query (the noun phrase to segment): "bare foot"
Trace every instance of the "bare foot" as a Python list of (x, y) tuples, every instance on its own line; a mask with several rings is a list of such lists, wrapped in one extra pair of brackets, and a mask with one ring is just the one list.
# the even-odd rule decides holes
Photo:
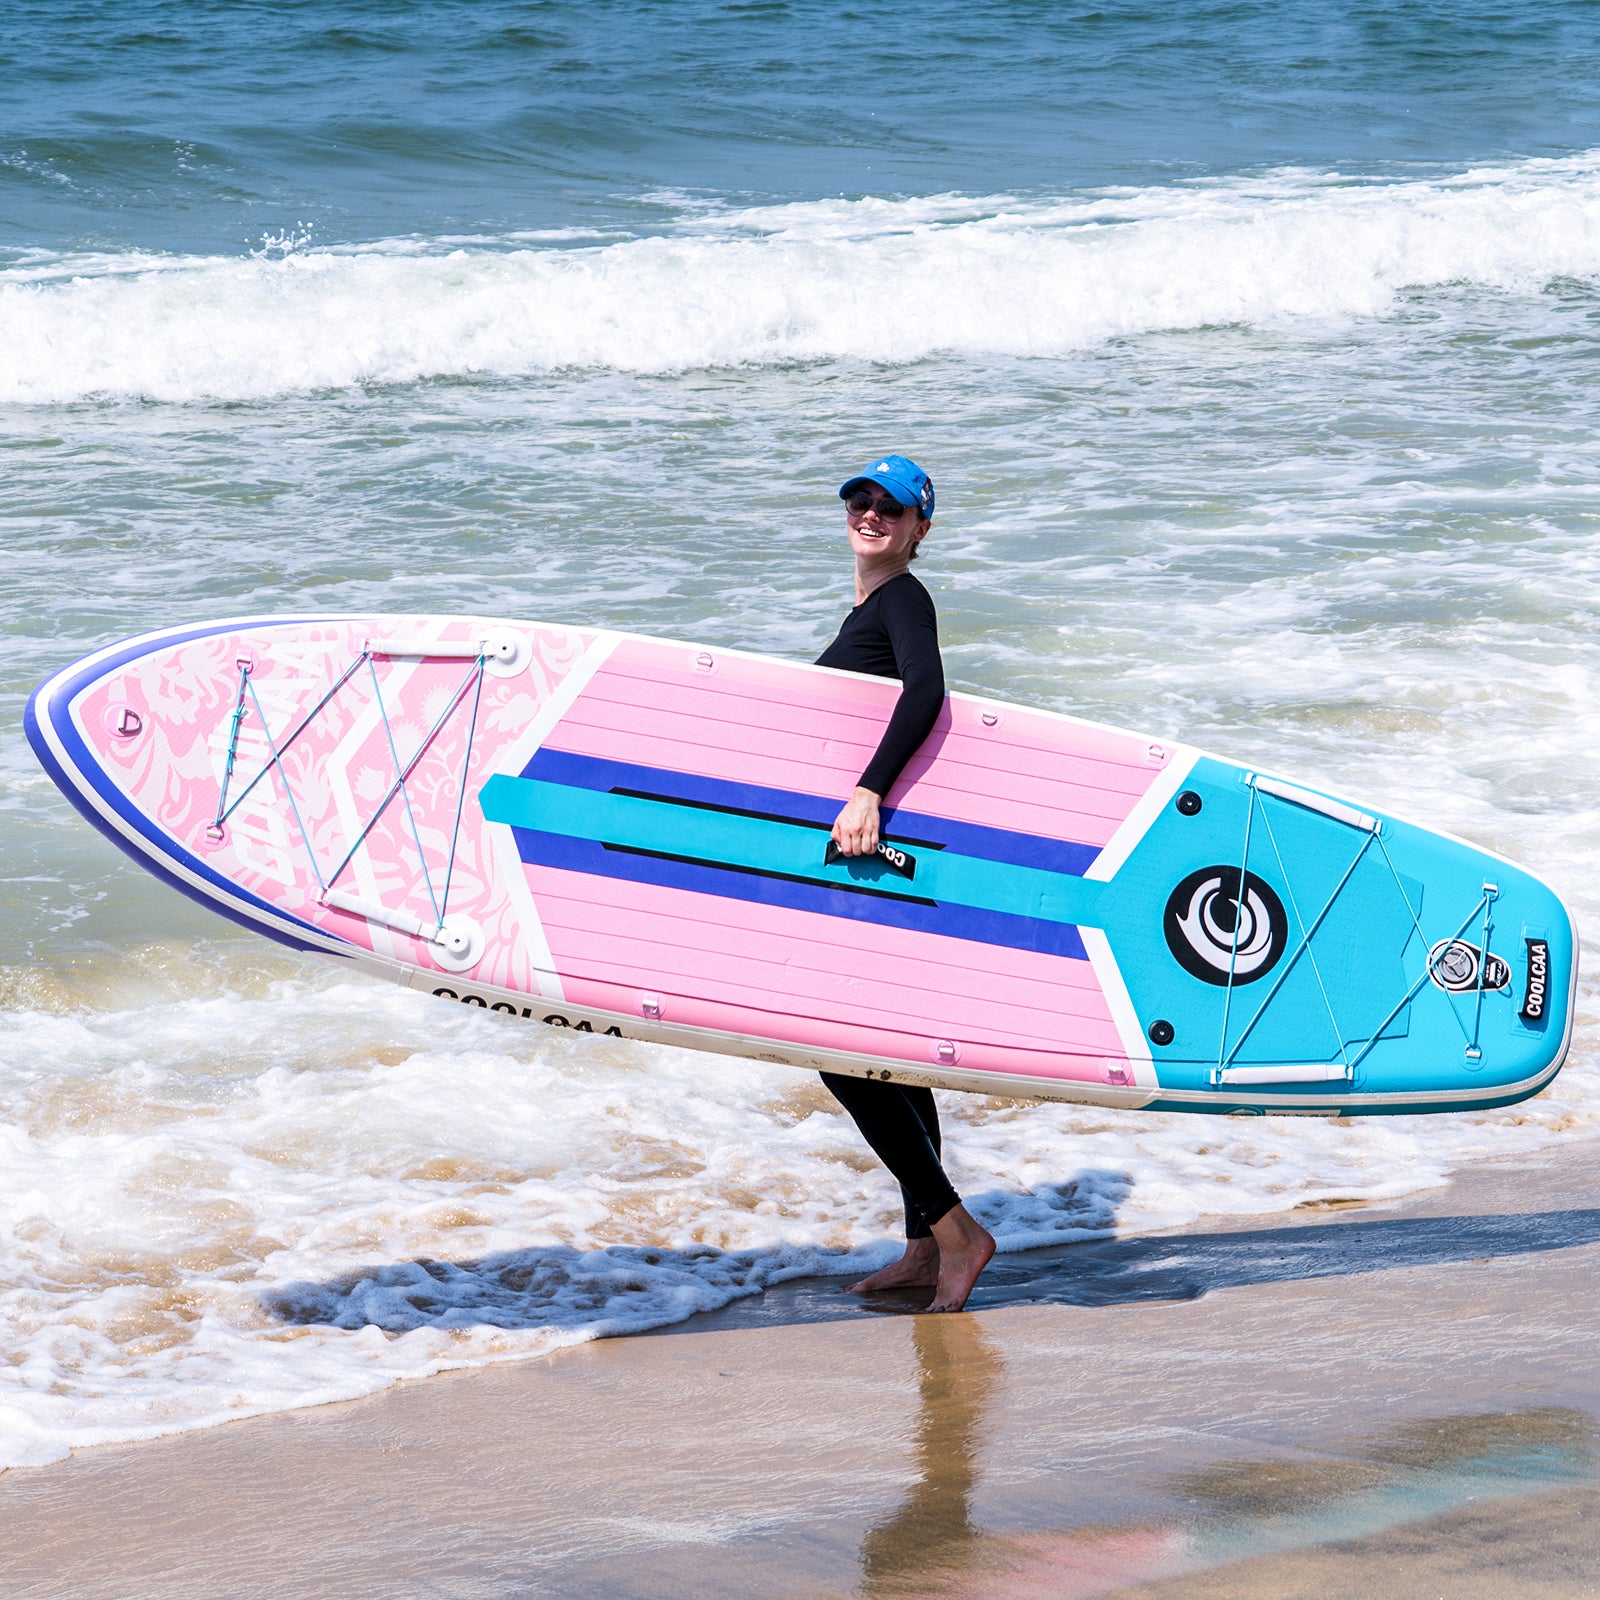
[(940, 1253), (938, 1245), (930, 1237), (907, 1240), (905, 1252), (899, 1260), (847, 1287), (844, 1292), (855, 1294), (871, 1293), (876, 1291), (912, 1287), (935, 1287), (939, 1277)]
[(938, 1253), (935, 1295), (927, 1310), (934, 1312), (959, 1311), (963, 1307), (980, 1274), (995, 1252), (995, 1239), (959, 1204), (932, 1226)]

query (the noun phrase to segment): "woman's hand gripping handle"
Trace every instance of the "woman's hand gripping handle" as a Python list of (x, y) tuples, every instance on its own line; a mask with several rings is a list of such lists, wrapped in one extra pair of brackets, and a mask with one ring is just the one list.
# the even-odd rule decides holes
[(880, 795), (869, 789), (858, 786), (832, 826), (831, 837), (845, 856), (869, 855), (876, 850), (880, 839)]

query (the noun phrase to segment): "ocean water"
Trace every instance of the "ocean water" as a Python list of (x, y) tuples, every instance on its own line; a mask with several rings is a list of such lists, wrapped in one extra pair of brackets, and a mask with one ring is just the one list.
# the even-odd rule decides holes
[[(1444, 827), (1540, 870), (1594, 926), (1600, 817), (1600, 24), (1588, 4), (869, 5), (348, 0), (18, 1), (0, 31), (0, 1170), (0, 1467), (363, 1392), (444, 1367), (539, 1355), (579, 1339), (668, 1323), (790, 1275), (857, 1269), (894, 1251), (895, 1192), (814, 1080), (794, 1071), (507, 1023), (290, 957), (174, 897), (85, 827), (35, 766), (19, 731), (24, 695), (49, 670), (107, 640), (172, 621), (292, 607), (465, 610), (615, 626), (811, 658), (851, 600), (835, 485), (871, 453), (900, 448), (930, 467), (941, 509), (925, 557), (955, 685), (1198, 742)], [(1595, 973), (1587, 964), (1572, 1058), (1551, 1092), (1506, 1113), (1337, 1123), (1121, 1115), (944, 1095), (953, 1176), (1007, 1248), (1429, 1187), (1471, 1158), (1600, 1134)]]

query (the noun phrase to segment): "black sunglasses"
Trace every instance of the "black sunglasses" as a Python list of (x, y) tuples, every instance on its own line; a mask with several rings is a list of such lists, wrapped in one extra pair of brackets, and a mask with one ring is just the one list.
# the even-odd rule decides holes
[(875, 508), (881, 520), (897, 520), (909, 508), (891, 497), (885, 495), (875, 500), (864, 491), (857, 491), (850, 496), (846, 502), (848, 511), (855, 515), (862, 515)]

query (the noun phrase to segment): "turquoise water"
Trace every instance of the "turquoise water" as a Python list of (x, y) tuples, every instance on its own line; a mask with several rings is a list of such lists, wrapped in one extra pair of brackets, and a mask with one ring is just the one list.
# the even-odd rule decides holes
[[(443, 1365), (533, 1354), (598, 1330), (658, 1323), (888, 1237), (894, 1197), (804, 1075), (508, 1027), (284, 957), (171, 895), (91, 834), (37, 770), (19, 732), (26, 690), (65, 660), (146, 626), (272, 609), (460, 610), (602, 624), (814, 657), (851, 598), (834, 486), (873, 452), (904, 449), (933, 472), (941, 507), (925, 560), (956, 685), (1087, 715), (1314, 780), (1525, 861), (1592, 923), (1600, 777), (1596, 324), (1600, 307), (1600, 26), (1590, 6), (942, 5), (152, 4), (15, 4), (0, 31), (0, 419), (5, 565), (0, 643), (0, 1197), (5, 1461), (354, 1392)], [(1549, 1095), (1507, 1114), (1348, 1128), (1115, 1117), (947, 1097), (957, 1181), (1011, 1245), (1429, 1185), (1466, 1157), (1600, 1131), (1589, 971), (1572, 1063)], [(338, 1284), (338, 1327), (287, 1326), (270, 1309), (293, 1283)], [(504, 1267), (446, 1293), (417, 1258)]]

